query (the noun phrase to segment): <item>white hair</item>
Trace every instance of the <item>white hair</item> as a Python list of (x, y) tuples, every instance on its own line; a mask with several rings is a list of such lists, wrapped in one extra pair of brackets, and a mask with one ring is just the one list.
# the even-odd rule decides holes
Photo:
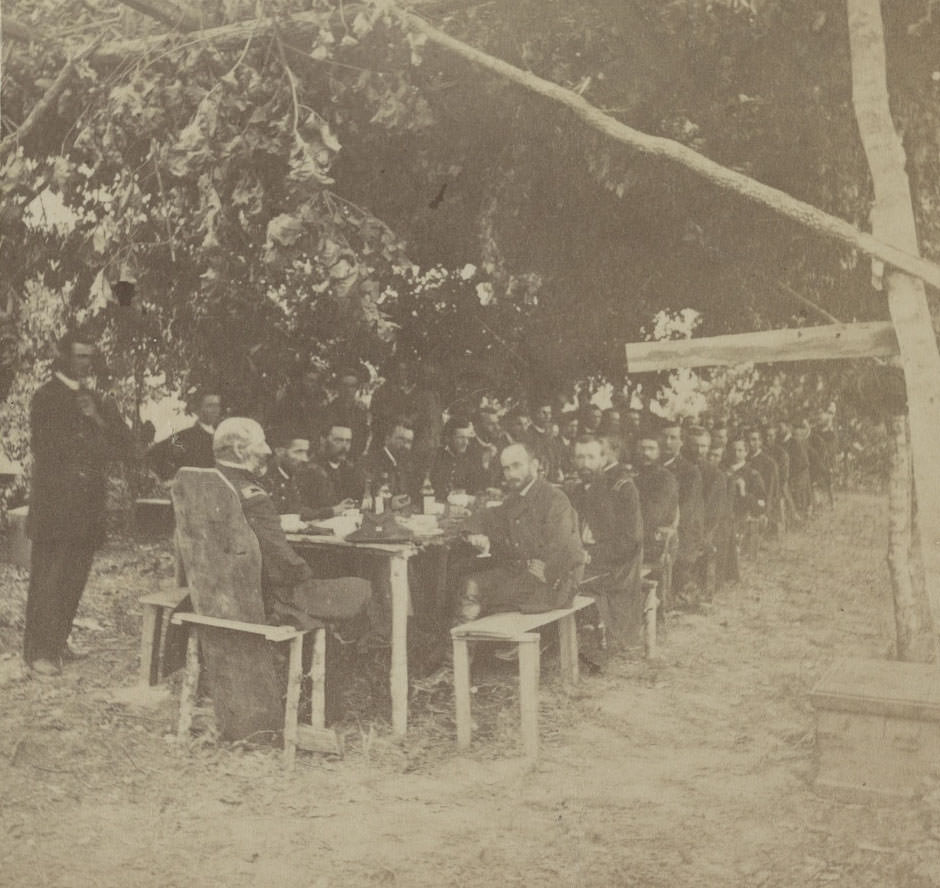
[(252, 419), (241, 417), (231, 417), (222, 421), (216, 429), (213, 436), (213, 453), (216, 460), (235, 465), (240, 465), (244, 463), (243, 455), (247, 447), (254, 443), (264, 440), (264, 432), (259, 423)]

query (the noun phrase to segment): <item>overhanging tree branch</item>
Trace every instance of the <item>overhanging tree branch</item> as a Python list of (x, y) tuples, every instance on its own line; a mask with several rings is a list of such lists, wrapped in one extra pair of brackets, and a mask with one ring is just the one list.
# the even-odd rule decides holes
[(16, 147), (24, 139), (28, 136), (63, 93), (78, 64), (92, 54), (102, 38), (99, 36), (65, 64), (52, 84), (33, 108), (27, 117), (15, 132), (0, 141), (0, 160), (10, 150)]
[(417, 16), (392, 6), (406, 27), (423, 34), (432, 42), (514, 83), (564, 106), (593, 128), (641, 153), (677, 164), (717, 186), (761, 205), (816, 233), (871, 256), (940, 288), (940, 266), (887, 243), (859, 230), (849, 223), (822, 211), (781, 191), (721, 165), (674, 141), (640, 132), (605, 114), (574, 92), (509, 64), (448, 35)]
[(119, 0), (122, 4), (165, 24), (182, 31), (192, 31), (200, 29), (203, 23), (201, 17), (190, 9), (178, 5), (168, 0)]

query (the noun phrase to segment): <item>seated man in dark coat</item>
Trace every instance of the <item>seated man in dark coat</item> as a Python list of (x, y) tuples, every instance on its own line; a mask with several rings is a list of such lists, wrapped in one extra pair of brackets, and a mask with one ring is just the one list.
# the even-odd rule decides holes
[(415, 433), (408, 419), (400, 417), (390, 422), (382, 445), (377, 450), (372, 448), (363, 462), (362, 469), (365, 477), (370, 483), (372, 497), (376, 496), (381, 485), (387, 483), (393, 498), (393, 505), (404, 505), (410, 499), (414, 502), (418, 501), (422, 478), (416, 478), (411, 456)]
[(315, 579), (306, 561), (294, 551), (286, 538), (273, 499), (258, 482), (266, 470), (271, 451), (258, 422), (244, 418), (230, 418), (220, 424), (214, 436), (216, 466), (238, 492), (244, 514), (260, 545), (262, 561), (262, 594), (267, 616), (274, 622), (291, 622), (303, 628), (313, 620), (336, 622), (351, 620), (362, 613), (372, 594), (368, 580), (351, 577), (327, 580)]
[(679, 421), (667, 421), (662, 428), (662, 441), (663, 449), (662, 466), (674, 474), (677, 480), (679, 501), (678, 542), (675, 563), (674, 586), (678, 599), (693, 605), (700, 596), (695, 567), (702, 553), (704, 509), (701, 475), (698, 468), (682, 455), (683, 433)]
[(309, 462), (309, 441), (301, 431), (281, 429), (274, 429), (267, 434), (273, 449), (273, 455), (264, 478), (264, 485), (271, 497), (279, 514), (299, 514), (306, 520), (313, 516), (305, 516), (298, 484), (298, 474)]
[(352, 461), (358, 460), (365, 451), (369, 434), (369, 413), (366, 407), (358, 400), (357, 396), (361, 383), (359, 372), (355, 369), (351, 368), (341, 371), (337, 376), (338, 395), (323, 409), (323, 428), (328, 434), (331, 427), (336, 426), (350, 429), (351, 441), (349, 453)]
[(305, 466), (298, 475), (298, 483), (302, 504), (306, 509), (317, 511), (316, 517), (328, 517), (359, 506), (363, 498), (365, 487), (365, 478), (363, 472), (349, 457), (353, 436), (350, 427), (332, 423), (328, 429), (321, 446), (322, 455), (320, 459)]
[(674, 475), (660, 465), (660, 446), (657, 431), (645, 429), (638, 434), (635, 483), (639, 495), (644, 531), (644, 557), (649, 562), (657, 562), (663, 553), (664, 529), (676, 527), (678, 520), (678, 483)]
[(575, 459), (580, 481), (571, 494), (571, 500), (578, 514), (581, 538), (588, 560), (585, 570), (586, 592), (596, 595), (602, 621), (606, 627), (606, 638), (616, 645), (634, 642), (642, 631), (644, 602), (641, 595), (641, 576), (643, 529), (637, 489), (628, 475), (606, 465), (605, 449), (599, 439), (593, 436), (580, 436), (575, 443)]
[(214, 431), (222, 416), (222, 404), (220, 395), (208, 390), (201, 393), (196, 401), (196, 422), (191, 426), (171, 435), (167, 438), (153, 445), (148, 452), (148, 459), (155, 472), (164, 481), (171, 479), (180, 467), (193, 467), (210, 468), (214, 465), (212, 443)]
[(480, 552), (491, 557), (488, 567), (464, 578), (459, 598), (458, 620), (467, 621), (495, 611), (516, 610), (527, 613), (536, 613), (570, 605), (583, 572), (584, 552), (581, 543), (577, 515), (564, 493), (539, 477), (538, 458), (527, 444), (513, 444), (503, 449), (500, 459), (508, 496), (500, 506), (482, 510), (470, 518), (465, 526), (465, 539)]
[(472, 447), (474, 435), (473, 425), (469, 420), (459, 416), (449, 418), (444, 430), (445, 446), (438, 451), (429, 474), (430, 481), (438, 501), (443, 502), (451, 492), (458, 491), (473, 494), (483, 491), (487, 486), (487, 478), (480, 449)]

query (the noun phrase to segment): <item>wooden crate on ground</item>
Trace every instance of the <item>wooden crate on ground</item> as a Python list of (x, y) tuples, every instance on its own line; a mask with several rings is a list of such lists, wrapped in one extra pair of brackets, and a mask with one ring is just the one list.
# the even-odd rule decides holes
[(812, 690), (811, 699), (817, 713), (817, 749), (818, 759), (817, 788), (848, 798), (872, 796), (911, 797), (919, 791), (922, 780), (940, 766), (940, 669), (938, 665), (842, 658), (836, 662)]

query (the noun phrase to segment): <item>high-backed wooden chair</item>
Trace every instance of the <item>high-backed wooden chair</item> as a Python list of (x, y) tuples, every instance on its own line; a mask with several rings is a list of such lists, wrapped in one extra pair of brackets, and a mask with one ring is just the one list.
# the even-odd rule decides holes
[[(296, 747), (332, 752), (338, 751), (335, 733), (324, 730), (325, 631), (322, 626), (306, 630), (266, 624), (261, 589), (261, 554), (257, 539), (244, 517), (238, 493), (222, 474), (214, 469), (182, 468), (178, 472), (172, 486), (177, 551), (186, 574), (194, 613), (175, 613), (172, 621), (190, 626), (186, 672), (180, 706), (179, 734), (184, 737), (189, 734), (200, 671), (201, 650), (221, 740), (239, 740), (283, 732), (286, 763), (292, 764)], [(311, 725), (298, 725), (298, 708), (303, 680), (302, 651), (304, 636), (313, 633)], [(286, 643), (289, 647), (286, 668), (276, 646)]]

